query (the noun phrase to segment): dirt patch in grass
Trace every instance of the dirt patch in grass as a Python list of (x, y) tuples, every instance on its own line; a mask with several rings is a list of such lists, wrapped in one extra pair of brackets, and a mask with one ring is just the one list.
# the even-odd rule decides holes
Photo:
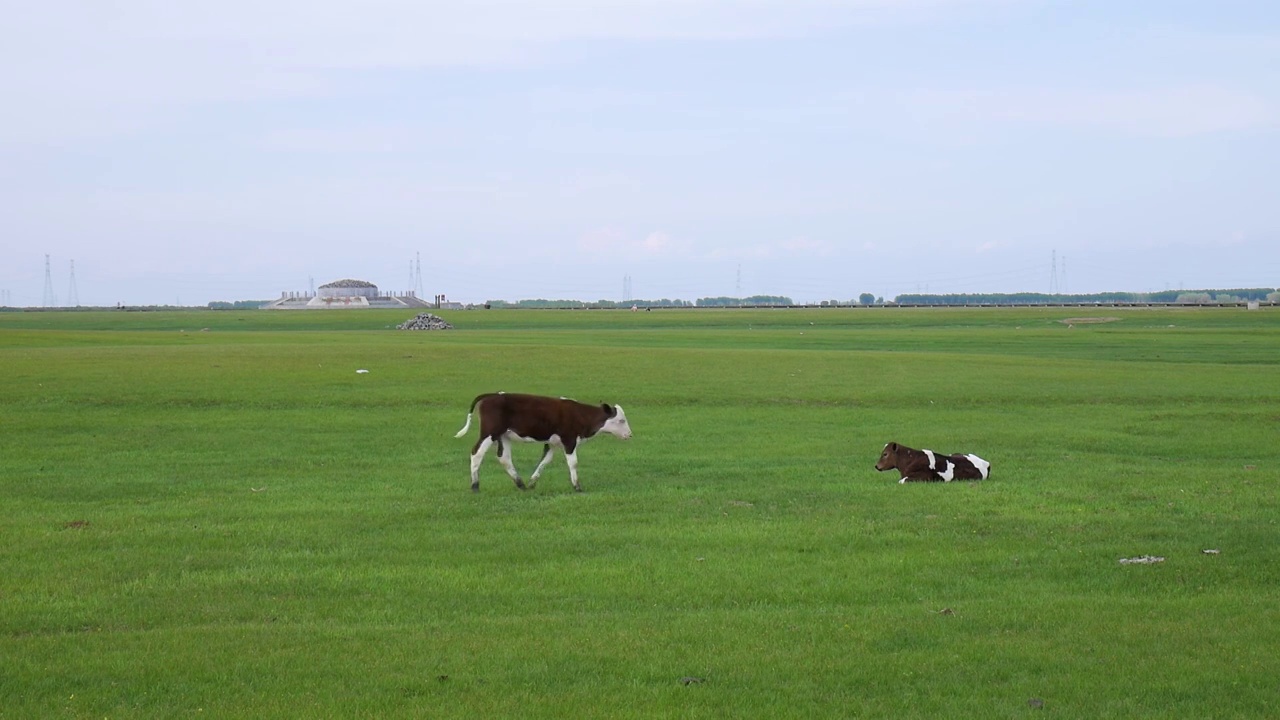
[(1058, 321), (1065, 324), (1095, 324), (1119, 321), (1123, 318), (1113, 317), (1078, 317), (1076, 318), (1069, 318)]

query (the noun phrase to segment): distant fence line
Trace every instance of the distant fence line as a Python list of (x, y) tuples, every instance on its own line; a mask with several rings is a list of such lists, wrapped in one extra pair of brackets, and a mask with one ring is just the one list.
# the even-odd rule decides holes
[[(505, 310), (575, 310), (627, 312), (636, 311), (713, 311), (731, 309), (778, 310), (797, 309), (846, 310), (889, 310), (901, 308), (966, 309), (997, 308), (1241, 308), (1254, 309), (1280, 306), (1280, 302), (1266, 301), (1193, 302), (1057, 302), (1035, 303), (903, 303), (859, 304), (797, 304), (689, 305), (600, 305), (584, 303), (580, 305), (554, 305), (531, 307), (512, 304), (495, 308)], [(0, 312), (84, 312), (109, 310), (118, 311), (192, 311), (211, 310), (220, 311), (255, 309), (243, 307), (171, 306), (122, 306), (28, 307), (0, 306)], [(463, 305), (466, 310), (488, 309), (484, 303)]]
[[(710, 311), (730, 309), (800, 309), (889, 310), (897, 308), (933, 308), (937, 309), (954, 308), (1127, 308), (1194, 308), (1198, 307), (1241, 308), (1275, 307), (1280, 303), (1269, 301), (1234, 301), (1230, 302), (1065, 302), (1043, 303), (972, 303), (966, 304), (944, 303), (909, 303), (855, 304), (720, 305), (708, 306), (680, 305), (643, 305), (631, 306), (590, 304), (530, 307), (511, 305), (504, 306), (499, 309), (530, 310), (576, 310), (645, 311), (659, 310), (668, 311)], [(484, 305), (468, 305), (468, 309), (481, 309)]]

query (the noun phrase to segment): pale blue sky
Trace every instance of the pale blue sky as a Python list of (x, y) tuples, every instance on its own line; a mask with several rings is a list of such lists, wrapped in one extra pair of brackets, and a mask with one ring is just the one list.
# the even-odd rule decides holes
[(42, 305), (45, 253), (52, 257), (53, 291), (65, 304), (73, 259), (80, 304), (140, 304), (271, 298), (349, 276), (406, 291), (419, 252), (425, 293), (465, 301), (528, 298), (623, 299), (624, 276), (639, 299), (768, 294), (804, 301), (856, 298), (860, 293), (1049, 291), (1056, 251), (1059, 289), (1072, 292), (1280, 286), (1280, 2), (1257, 0), (754, 0), (698, 0), (425, 2), (409, 0), (218, 0), (6, 3), (0, 39), (0, 287), (15, 305)]

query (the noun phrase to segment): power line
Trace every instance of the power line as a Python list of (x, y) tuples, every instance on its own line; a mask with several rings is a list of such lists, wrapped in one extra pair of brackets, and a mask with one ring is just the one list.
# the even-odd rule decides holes
[(79, 305), (77, 284), (76, 281), (74, 258), (70, 262), (70, 271), (69, 290), (67, 298), (68, 305), (72, 307), (78, 307)]
[(51, 275), (50, 257), (47, 253), (45, 256), (45, 278), (43, 296), (43, 307), (54, 307), (58, 304), (54, 293)]
[(1052, 251), (1051, 260), (1051, 270), (1049, 290), (1049, 294), (1059, 294), (1056, 249)]

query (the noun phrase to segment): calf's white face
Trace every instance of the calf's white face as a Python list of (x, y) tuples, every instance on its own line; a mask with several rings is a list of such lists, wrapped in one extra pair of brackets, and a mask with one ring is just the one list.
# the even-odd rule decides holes
[(625, 414), (621, 406), (614, 406), (615, 412), (613, 416), (609, 417), (601, 428), (600, 432), (608, 433), (625, 440), (631, 438), (632, 432)]

